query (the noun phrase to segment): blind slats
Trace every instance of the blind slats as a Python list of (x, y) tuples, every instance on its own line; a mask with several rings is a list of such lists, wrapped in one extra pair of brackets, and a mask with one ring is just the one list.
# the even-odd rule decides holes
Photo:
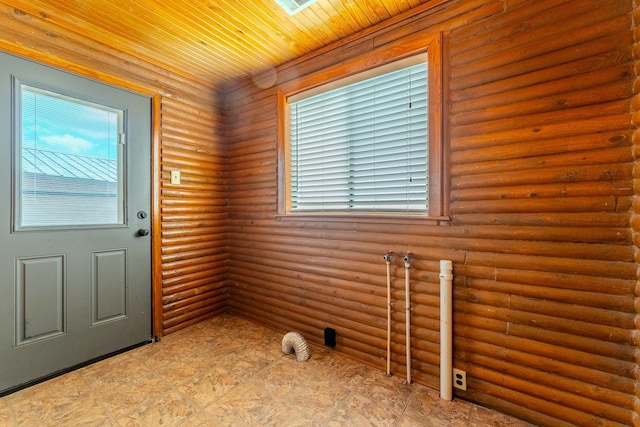
[(428, 159), (427, 62), (415, 65), (299, 100), (290, 104), (291, 142), (291, 203), (293, 211), (426, 211), (428, 206)]
[(20, 156), (18, 169), (19, 189), (15, 203), (17, 227), (54, 227), (61, 226), (121, 224), (124, 218), (122, 149), (118, 143), (118, 136), (123, 125), (124, 112), (104, 105), (95, 104), (38, 88), (21, 85), (19, 92), (21, 105), (19, 131)]

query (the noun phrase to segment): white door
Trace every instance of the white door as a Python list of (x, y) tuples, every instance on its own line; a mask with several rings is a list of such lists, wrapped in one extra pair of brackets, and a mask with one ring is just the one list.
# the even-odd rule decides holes
[(151, 298), (150, 185), (151, 103), (149, 98), (9, 55), (0, 53), (0, 233), (0, 393), (105, 355), (149, 340), (151, 336)]

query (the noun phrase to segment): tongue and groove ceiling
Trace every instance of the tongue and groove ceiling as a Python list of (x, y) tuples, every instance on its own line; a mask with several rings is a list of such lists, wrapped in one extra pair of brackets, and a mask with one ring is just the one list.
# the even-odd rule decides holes
[(443, 5), (448, 0), (320, 0), (291, 17), (273, 0), (5, 0), (0, 0), (14, 8), (18, 12), (39, 16), (56, 24), (126, 53), (131, 54), (171, 71), (213, 87), (235, 79), (258, 74), (286, 62), (314, 51), (388, 19), (398, 20), (413, 12)]

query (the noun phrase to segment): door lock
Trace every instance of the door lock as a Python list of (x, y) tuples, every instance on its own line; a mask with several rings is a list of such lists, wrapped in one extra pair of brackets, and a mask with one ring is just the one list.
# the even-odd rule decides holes
[(143, 219), (147, 218), (147, 212), (143, 211), (139, 211), (137, 214), (137, 216), (139, 219)]

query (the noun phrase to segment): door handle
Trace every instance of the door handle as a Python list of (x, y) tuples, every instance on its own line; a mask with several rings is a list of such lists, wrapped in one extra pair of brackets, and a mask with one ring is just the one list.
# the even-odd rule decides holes
[(138, 230), (137, 234), (139, 237), (146, 236), (150, 234), (150, 230), (146, 228), (142, 228)]

